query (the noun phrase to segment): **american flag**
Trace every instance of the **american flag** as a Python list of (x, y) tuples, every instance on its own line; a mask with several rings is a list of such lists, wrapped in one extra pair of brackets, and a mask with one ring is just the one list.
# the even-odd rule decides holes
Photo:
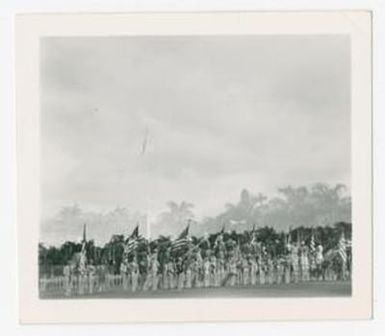
[(342, 260), (345, 262), (347, 261), (346, 244), (344, 233), (342, 231), (338, 245), (338, 252)]
[(189, 232), (189, 222), (186, 227), (179, 236), (173, 243), (172, 241), (171, 250), (172, 252), (177, 251), (187, 246), (189, 242), (188, 236)]
[(133, 253), (136, 249), (138, 246), (138, 240), (136, 239), (132, 240), (129, 240), (126, 244), (124, 248), (124, 254), (129, 255)]
[(312, 231), (310, 242), (310, 252), (313, 256), (314, 255), (316, 250), (315, 245), (314, 231), (313, 233)]
[(86, 224), (84, 224), (83, 229), (83, 236), (82, 243), (81, 252), (82, 254), (86, 253), (86, 241), (87, 243), (86, 236)]
[(250, 244), (252, 245), (256, 244), (257, 240), (256, 228), (256, 224), (254, 222), (253, 227), (253, 228), (251, 232), (251, 237)]
[(137, 225), (130, 236), (127, 240), (126, 243), (124, 247), (124, 254), (128, 255), (134, 252), (138, 246), (139, 242), (139, 225)]
[(214, 244), (214, 248), (216, 248), (218, 246), (219, 242), (219, 239), (221, 236), (222, 238), (225, 232), (225, 226), (224, 224), (221, 230), (218, 234), (215, 240)]

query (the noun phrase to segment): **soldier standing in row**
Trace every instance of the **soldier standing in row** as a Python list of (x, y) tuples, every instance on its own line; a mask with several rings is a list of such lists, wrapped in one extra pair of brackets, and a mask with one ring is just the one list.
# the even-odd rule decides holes
[(275, 261), (270, 254), (267, 257), (267, 281), (270, 285), (274, 283), (274, 279), (275, 267)]
[(214, 286), (215, 288), (216, 284), (217, 267), (217, 263), (215, 255), (211, 255), (210, 259), (209, 257), (210, 263), (210, 273), (209, 280), (210, 286)]
[(158, 255), (157, 250), (155, 250), (151, 258), (150, 267), (150, 272), (151, 282), (151, 287), (153, 291), (157, 290), (158, 286), (158, 272), (159, 268)]
[(167, 272), (168, 288), (173, 289), (175, 288), (175, 276), (176, 278), (175, 266), (172, 260), (170, 259), (167, 264)]
[(235, 256), (232, 256), (230, 260), (229, 271), (229, 275), (228, 275), (230, 279), (230, 286), (232, 286), (232, 287), (236, 285), (237, 275), (237, 261)]
[(195, 253), (193, 265), (193, 281), (194, 287), (200, 288), (201, 286), (202, 288), (203, 270), (203, 259), (201, 254), (201, 250), (199, 247), (196, 253)]
[(315, 255), (315, 274), (316, 280), (322, 280), (322, 275), (323, 277), (322, 270), (322, 265), (324, 260), (323, 253), (323, 246), (320, 244), (318, 244), (316, 248)]
[(120, 266), (120, 273), (122, 276), (123, 288), (125, 291), (128, 290), (129, 282), (129, 267), (127, 257), (125, 256)]
[(64, 280), (65, 296), (70, 296), (71, 294), (71, 269), (70, 265), (65, 265), (63, 270)]
[(268, 266), (268, 261), (266, 247), (264, 246), (261, 247), (261, 252), (259, 258), (259, 281), (261, 285), (263, 285), (267, 282), (266, 281)]
[(139, 282), (139, 267), (136, 256), (135, 255), (130, 265), (131, 277), (131, 288), (132, 292), (136, 292), (138, 288)]
[(191, 288), (192, 286), (192, 262), (189, 258), (185, 263), (185, 273), (186, 283), (185, 288)]
[(310, 280), (309, 269), (309, 248), (306, 246), (304, 241), (302, 241), (301, 244), (300, 251), (299, 249), (300, 257), (301, 275), (301, 279), (304, 283), (305, 282)]
[(106, 272), (105, 265), (101, 264), (103, 265), (99, 265), (95, 266), (95, 273), (96, 277), (95, 284), (95, 288), (96, 292), (104, 292), (105, 290), (105, 284), (106, 278), (105, 280)]
[(299, 261), (298, 254), (299, 252), (297, 244), (293, 244), (291, 250), (290, 257), (291, 269), (293, 273), (293, 279), (294, 283), (298, 283), (299, 279)]
[(252, 256), (250, 260), (250, 270), (251, 274), (250, 275), (250, 279), (251, 285), (255, 286), (257, 282), (258, 264), (255, 256)]
[(179, 256), (177, 259), (176, 263), (177, 281), (177, 288), (178, 290), (182, 290), (184, 287), (185, 276), (184, 271), (184, 265), (182, 257)]
[(220, 286), (223, 281), (225, 277), (225, 258), (224, 251), (220, 250), (218, 253), (217, 264), (217, 273), (216, 282), (216, 286)]
[(286, 246), (285, 264), (284, 275), (284, 280), (285, 284), (289, 284), (291, 281), (291, 260), (292, 246), (289, 242)]
[(141, 271), (142, 277), (142, 290), (145, 291), (146, 291), (151, 288), (152, 282), (151, 266), (152, 262), (152, 257), (148, 250), (145, 255), (143, 259), (144, 259), (143, 267)]
[(79, 282), (78, 280), (79, 286), (78, 292), (81, 296), (82, 295), (86, 292), (87, 282), (87, 261), (85, 253), (81, 252), (79, 258), (78, 271)]
[(203, 261), (203, 283), (206, 288), (210, 286), (210, 274), (211, 264), (208, 256), (206, 256)]
[(249, 261), (249, 256), (244, 256), (242, 259), (242, 276), (243, 280), (242, 284), (245, 286), (247, 286), (249, 283), (250, 270), (249, 266), (250, 259)]
[(93, 264), (93, 260), (90, 260), (90, 261), (87, 267), (88, 283), (88, 290), (89, 294), (92, 294), (94, 291), (96, 283), (96, 269), (94, 265)]

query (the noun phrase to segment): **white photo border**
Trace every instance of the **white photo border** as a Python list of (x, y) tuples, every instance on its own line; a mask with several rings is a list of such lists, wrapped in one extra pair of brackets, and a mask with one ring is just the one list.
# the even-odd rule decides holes
[[(15, 48), (17, 133), (18, 212), (19, 315), (21, 323), (105, 323), (190, 321), (241, 321), (272, 320), (367, 319), (372, 317), (372, 134), (371, 12), (367, 11), (337, 11), (333, 12), (223, 12), (169, 13), (51, 14), (20, 14), (15, 17)], [(196, 35), (310, 35), (345, 34), (351, 37), (351, 130), (353, 261), (352, 297), (338, 298), (289, 298), (145, 299), (40, 300), (38, 293), (38, 249), (40, 218), (40, 165), (39, 42), (41, 37), (50, 36)]]

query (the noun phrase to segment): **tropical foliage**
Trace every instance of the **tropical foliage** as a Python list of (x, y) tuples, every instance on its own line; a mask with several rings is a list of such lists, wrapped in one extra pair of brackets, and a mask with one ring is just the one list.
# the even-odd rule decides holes
[[(313, 233), (316, 240), (321, 241), (326, 251), (336, 245), (342, 231), (349, 239), (351, 234), (351, 199), (346, 193), (346, 187), (342, 185), (330, 186), (320, 183), (307, 187), (295, 187), (289, 186), (279, 189), (277, 195), (271, 198), (259, 193), (253, 194), (246, 189), (242, 190), (238, 202), (225, 204), (223, 212), (214, 217), (208, 217), (198, 221), (194, 213), (194, 205), (185, 201), (179, 202), (171, 201), (166, 204), (166, 208), (152, 225), (152, 241), (142, 240), (142, 250), (169, 246), (172, 238), (181, 232), (189, 221), (193, 242), (207, 234), (209, 240), (214, 240), (218, 232), (224, 229), (227, 236), (231, 236), (233, 240), (241, 243), (248, 239), (251, 231), (256, 231), (260, 241), (264, 242), (267, 247), (276, 249), (275, 253), (281, 253), (290, 230), (290, 238), (297, 241), (308, 241)], [(58, 247), (39, 244), (39, 264), (45, 267), (67, 264), (74, 254), (82, 249), (80, 243), (82, 226), (86, 223), (91, 240), (87, 241), (87, 258), (97, 263), (106, 263), (114, 267), (120, 264), (125, 239), (137, 224), (143, 236), (146, 232), (146, 215), (138, 212), (132, 212), (123, 207), (117, 207), (111, 211), (104, 213), (88, 212), (84, 211), (77, 205), (64, 208), (50, 221), (50, 225), (55, 225), (55, 234), (61, 236), (65, 242)], [(67, 233), (76, 227), (78, 239), (74, 239)], [(109, 235), (111, 240), (105, 240)], [(95, 241), (99, 242), (98, 246)]]

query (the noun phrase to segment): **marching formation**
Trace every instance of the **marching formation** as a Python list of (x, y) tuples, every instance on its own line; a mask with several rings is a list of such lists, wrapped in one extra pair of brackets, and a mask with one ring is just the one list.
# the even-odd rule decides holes
[(125, 243), (120, 265), (114, 268), (107, 264), (95, 265), (92, 260), (87, 260), (84, 237), (81, 252), (76, 255), (73, 262), (64, 267), (63, 274), (56, 285), (44, 280), (39, 283), (43, 292), (53, 286), (61, 288), (67, 296), (91, 294), (110, 291), (117, 287), (128, 292), (167, 290), (182, 290), (194, 288), (250, 286), (297, 283), (311, 281), (348, 280), (351, 275), (351, 255), (348, 243), (342, 234), (336, 247), (325, 252), (321, 242), (316, 242), (313, 234), (308, 241), (291, 241), (290, 232), (286, 237), (283, 247), (278, 251), (278, 243), (268, 245), (260, 240), (255, 230), (248, 232), (243, 241), (237, 241), (225, 233), (224, 228), (214, 236), (198, 238), (189, 236), (189, 224), (175, 241), (167, 240), (163, 243), (151, 244), (139, 235), (139, 230), (137, 226)]

